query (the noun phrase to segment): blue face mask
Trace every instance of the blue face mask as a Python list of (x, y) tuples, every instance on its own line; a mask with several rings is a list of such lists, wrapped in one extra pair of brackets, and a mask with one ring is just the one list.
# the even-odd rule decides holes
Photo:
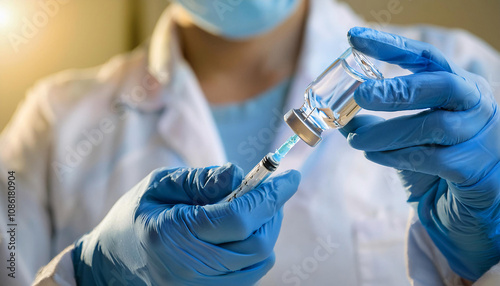
[(285, 21), (296, 9), (301, 0), (173, 0), (185, 8), (193, 18), (193, 20), (197, 26), (210, 33), (232, 39), (244, 39), (266, 33)]

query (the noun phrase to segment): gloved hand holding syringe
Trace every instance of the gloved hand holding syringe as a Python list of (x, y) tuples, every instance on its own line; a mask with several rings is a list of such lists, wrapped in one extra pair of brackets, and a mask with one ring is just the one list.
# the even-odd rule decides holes
[(229, 202), (243, 195), (259, 185), (267, 179), (278, 167), (281, 160), (288, 152), (298, 141), (299, 139), (298, 135), (294, 134), (279, 148), (273, 153), (269, 153), (247, 174), (242, 182), (236, 190), (223, 199), (223, 201)]
[(364, 55), (352, 48), (349, 48), (309, 85), (304, 93), (305, 101), (301, 108), (289, 110), (284, 119), (295, 133), (274, 153), (267, 154), (246, 176), (238, 188), (226, 197), (223, 201), (229, 202), (255, 188), (267, 179), (278, 167), (281, 160), (300, 139), (314, 148), (321, 140), (321, 135), (324, 130), (344, 127), (361, 109), (353, 99), (354, 90), (364, 81), (370, 79), (383, 79), (382, 75)]

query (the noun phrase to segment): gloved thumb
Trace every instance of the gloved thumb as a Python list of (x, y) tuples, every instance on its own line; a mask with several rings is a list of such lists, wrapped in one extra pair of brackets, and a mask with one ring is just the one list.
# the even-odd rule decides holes
[(352, 47), (364, 54), (379, 60), (385, 61), (389, 63), (396, 64), (415, 73), (426, 71), (443, 71), (452, 72), (452, 68), (442, 53), (433, 46), (427, 43), (410, 39), (397, 35), (383, 32), (368, 28), (360, 27), (354, 27), (348, 31), (348, 40)]
[(149, 186), (144, 195), (143, 199), (161, 203), (172, 204), (205, 205), (218, 202), (227, 195), (239, 185), (243, 179), (243, 173), (242, 169), (235, 165), (228, 163), (219, 167), (195, 168), (160, 169), (154, 172), (149, 182)]
[(201, 207), (192, 207), (188, 209), (184, 209), (184, 219), (189, 226), (191, 231), (199, 238), (209, 243), (216, 244), (243, 240), (247, 238), (263, 225), (271, 220), (282, 207), (296, 192), (300, 181), (300, 173), (294, 170), (290, 170), (273, 178), (248, 193), (229, 202), (208, 205)]
[(201, 169), (197, 169), (192, 180), (187, 188), (185, 188), (186, 193), (190, 196), (194, 204), (199, 205), (211, 204), (219, 201), (230, 193), (240, 185), (244, 176), (243, 170), (235, 164), (228, 163), (223, 166), (209, 169), (207, 168)]
[(364, 114), (362, 115), (358, 115), (353, 118), (349, 123), (340, 129), (339, 130), (341, 134), (349, 140), (349, 136), (353, 136), (359, 128), (368, 128), (373, 125), (380, 122), (384, 121), (384, 119), (380, 117), (372, 115), (368, 115)]

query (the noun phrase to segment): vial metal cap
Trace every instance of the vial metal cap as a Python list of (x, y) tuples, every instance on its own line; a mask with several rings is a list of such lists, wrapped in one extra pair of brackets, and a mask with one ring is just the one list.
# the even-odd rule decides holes
[(308, 120), (302, 110), (298, 109), (291, 109), (284, 115), (284, 119), (287, 124), (294, 132), (296, 134), (305, 142), (312, 147), (316, 146), (322, 139), (321, 135), (322, 131), (321, 129), (316, 127), (313, 123)]

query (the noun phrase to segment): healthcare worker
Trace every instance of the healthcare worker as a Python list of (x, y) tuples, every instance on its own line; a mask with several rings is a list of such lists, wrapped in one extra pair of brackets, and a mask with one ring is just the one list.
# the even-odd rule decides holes
[[(8, 197), (6, 172), (15, 171), (16, 229), (14, 257), (7, 248), (7, 215), (0, 216), (2, 240), (0, 250), (2, 262), (15, 257), (15, 278), (7, 278), (12, 269), (2, 266), (2, 279), (9, 285), (26, 285), (36, 278), (37, 285), (250, 285), (258, 282), (262, 285), (461, 285), (500, 285), (498, 222), (499, 218), (500, 122), (494, 97), (499, 97), (500, 54), (466, 32), (422, 26), (405, 28), (378, 27), (394, 35), (354, 26), (367, 26), (346, 5), (327, 0), (176, 1), (164, 12), (148, 44), (94, 69), (64, 72), (36, 85), (1, 137), (2, 197)], [(281, 163), (280, 170), (297, 169), (279, 175), (231, 204), (215, 204), (240, 182), (243, 175), (267, 153), (284, 141), (292, 131), (281, 122), (285, 111), (302, 105), (304, 88), (350, 44), (381, 62), (377, 64), (386, 76), (395, 70), (388, 62), (410, 70), (409, 75), (387, 80), (366, 82), (355, 92), (355, 99), (364, 109), (376, 111), (426, 110), (420, 113), (385, 120), (373, 115), (358, 116), (341, 132), (325, 132), (323, 141), (314, 149), (300, 142)], [(0, 213), (7, 214), (7, 204), (0, 204)]]

